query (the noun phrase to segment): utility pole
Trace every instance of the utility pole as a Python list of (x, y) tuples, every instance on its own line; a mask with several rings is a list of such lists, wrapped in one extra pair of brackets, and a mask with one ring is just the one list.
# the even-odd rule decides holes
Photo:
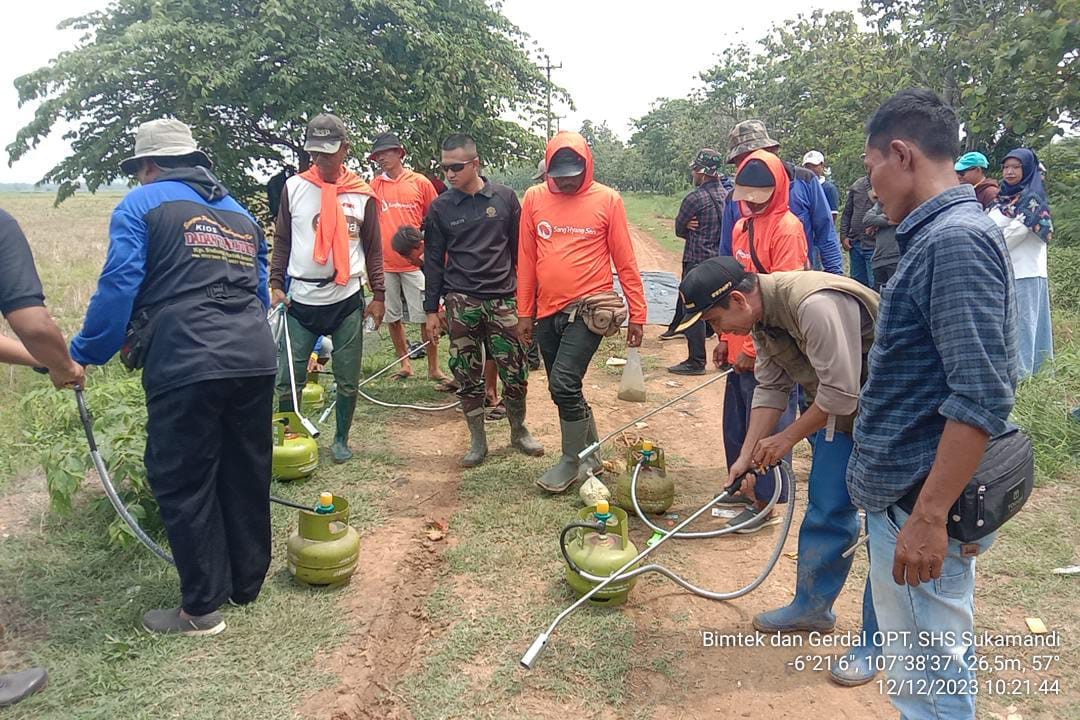
[(552, 84), (551, 77), (551, 72), (553, 69), (557, 70), (563, 67), (561, 63), (553, 66), (550, 61), (549, 55), (544, 54), (547, 83), (546, 88), (546, 136), (549, 140), (552, 136), (552, 122), (554, 118), (552, 114), (551, 105)]

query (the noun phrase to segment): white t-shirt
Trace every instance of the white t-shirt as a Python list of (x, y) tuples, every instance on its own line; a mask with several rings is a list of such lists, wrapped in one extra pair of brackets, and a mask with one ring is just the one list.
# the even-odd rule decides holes
[(987, 212), (989, 217), (1001, 229), (1012, 261), (1015, 279), (1019, 279), (1035, 277), (1044, 278), (1048, 277), (1047, 266), (1047, 245), (1038, 235), (1025, 225), (1021, 217), (1007, 217), (996, 206)]

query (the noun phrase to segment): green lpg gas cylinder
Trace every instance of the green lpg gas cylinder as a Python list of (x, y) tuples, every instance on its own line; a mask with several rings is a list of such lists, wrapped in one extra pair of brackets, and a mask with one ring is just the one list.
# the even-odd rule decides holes
[(347, 500), (331, 493), (321, 493), (319, 504), (314, 510), (300, 510), (297, 532), (289, 539), (287, 547), (287, 561), (289, 571), (301, 584), (322, 587), (336, 587), (346, 584), (350, 579), (357, 565), (360, 545), (360, 538), (357, 530), (348, 524), (349, 508)]
[(321, 411), (325, 405), (325, 390), (322, 385), (312, 379), (309, 379), (302, 390), (301, 405), (304, 416), (310, 416)]
[(303, 426), (298, 415), (290, 412), (273, 414), (273, 424), (272, 473), (275, 479), (286, 481), (307, 478), (314, 472), (318, 465), (318, 448), (316, 442)]
[[(583, 522), (605, 521), (608, 531), (604, 534), (582, 528), (575, 529), (567, 536), (567, 553), (576, 566), (589, 574), (601, 577), (608, 577), (636, 556), (639, 552), (629, 539), (626, 512), (618, 508), (609, 507), (607, 502), (602, 502), (597, 505), (585, 508), (578, 512), (578, 519)], [(591, 598), (589, 603), (600, 606), (620, 605), (626, 602), (629, 591), (637, 581), (633, 579), (613, 582)], [(587, 579), (568, 566), (566, 577), (571, 587), (579, 597), (591, 590), (596, 583)]]
[(644, 513), (665, 514), (674, 502), (675, 488), (674, 481), (666, 476), (666, 466), (663, 450), (648, 441), (642, 441), (629, 448), (627, 460), (627, 472), (619, 478), (616, 485), (615, 503), (621, 508), (633, 513), (633, 505), (631, 497), (631, 482), (633, 470), (639, 462), (643, 461), (637, 484), (637, 495), (638, 503)]

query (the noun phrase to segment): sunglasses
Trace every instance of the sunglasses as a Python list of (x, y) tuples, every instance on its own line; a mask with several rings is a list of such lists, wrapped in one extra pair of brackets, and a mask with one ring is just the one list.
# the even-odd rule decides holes
[(457, 173), (462, 171), (466, 167), (474, 162), (477, 158), (475, 157), (466, 162), (446, 163), (441, 163), (440, 166), (443, 172), (451, 171)]

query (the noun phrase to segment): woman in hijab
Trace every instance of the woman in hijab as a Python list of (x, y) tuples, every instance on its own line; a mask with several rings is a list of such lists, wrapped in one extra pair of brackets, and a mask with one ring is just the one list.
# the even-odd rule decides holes
[(1015, 280), (1021, 378), (1035, 374), (1045, 359), (1053, 356), (1053, 347), (1047, 272), (1047, 245), (1052, 238), (1053, 228), (1049, 203), (1040, 172), (1038, 159), (1032, 149), (1020, 148), (1008, 153), (1003, 163), (1003, 181), (997, 201), (989, 210), (989, 216), (1001, 228), (1012, 260)]

